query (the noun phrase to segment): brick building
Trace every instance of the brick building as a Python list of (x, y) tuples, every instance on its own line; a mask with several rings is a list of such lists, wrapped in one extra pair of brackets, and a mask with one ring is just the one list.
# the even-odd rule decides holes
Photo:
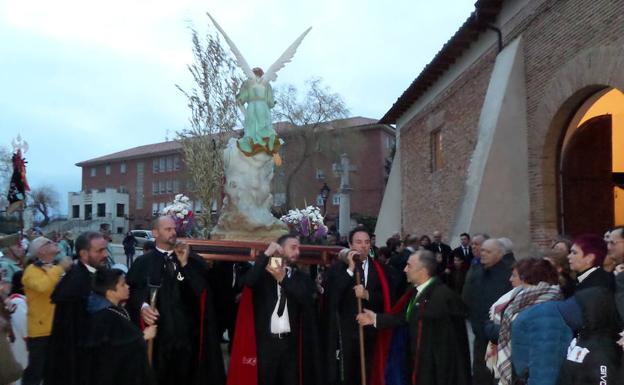
[[(163, 208), (167, 203), (172, 202), (175, 194), (182, 193), (189, 195), (189, 186), (179, 142), (174, 141), (165, 142), (141, 146), (77, 163), (76, 165), (82, 168), (82, 181), (81, 188), (82, 192), (95, 191), (103, 192), (107, 189), (113, 189), (119, 193), (128, 195), (128, 211), (129, 227), (134, 228), (143, 228), (148, 225), (154, 213)], [(68, 211), (70, 214), (68, 219), (84, 217), (84, 209), (80, 208), (70, 207)], [(195, 203), (195, 210), (201, 210), (201, 204)], [(115, 209), (104, 207), (104, 213)]]
[[(606, 228), (624, 220), (622, 182), (616, 182), (624, 169), (621, 150), (624, 146), (624, 126), (619, 118), (624, 110), (620, 91), (624, 90), (624, 16), (622, 1), (604, 0), (479, 0), (473, 13), (406, 90), (379, 122), (396, 125), (398, 148), (379, 221), (378, 237), (396, 231), (421, 234), (439, 229), (455, 237), (461, 232), (487, 231), (493, 235), (511, 237), (523, 253), (546, 244), (559, 233), (605, 232)], [(400, 221), (383, 217), (400, 215)]]
[[(281, 152), (284, 162), (282, 167), (276, 168), (273, 183), (275, 212), (285, 211), (286, 179), (291, 173), (290, 206), (303, 208), (304, 202), (322, 207), (322, 200), (317, 199), (324, 182), (331, 189), (330, 197), (327, 203), (327, 217), (334, 220), (337, 215), (339, 198), (336, 193), (339, 187), (339, 179), (332, 171), (332, 165), (337, 162), (342, 151), (348, 153), (353, 164), (358, 168), (351, 177), (353, 189), (351, 197), (351, 211), (356, 220), (362, 216), (375, 217), (379, 211), (387, 174), (385, 166), (394, 148), (394, 129), (387, 125), (377, 124), (376, 120), (356, 117), (324, 123), (315, 128), (323, 133), (315, 138), (323, 138), (314, 146), (321, 146), (322, 142), (331, 142), (335, 134), (352, 142), (343, 148), (337, 147), (325, 152), (315, 148), (312, 155), (306, 157), (297, 171), (292, 168), (301, 158), (302, 140), (306, 139), (297, 132), (306, 128), (289, 129), (286, 124), (276, 124), (276, 129), (286, 142)], [(155, 213), (171, 202), (177, 193), (183, 193), (193, 199), (180, 144), (176, 140), (137, 147), (77, 163), (82, 169), (82, 192), (103, 192), (107, 190), (128, 195), (127, 216), (130, 228), (145, 228)], [(70, 219), (85, 219), (87, 208), (75, 203), (69, 206)], [(93, 202), (91, 198), (88, 204), (99, 209), (109, 216), (117, 215), (117, 207), (102, 207), (103, 202)], [(194, 205), (195, 210), (203, 210), (198, 200)], [(69, 193), (72, 198), (77, 193)], [(93, 217), (98, 215), (93, 211)]]

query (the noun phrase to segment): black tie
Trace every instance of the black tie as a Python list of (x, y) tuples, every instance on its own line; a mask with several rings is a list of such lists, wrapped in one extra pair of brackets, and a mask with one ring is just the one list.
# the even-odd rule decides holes
[(172, 254), (165, 254), (166, 262), (166, 267), (167, 271), (170, 275), (171, 276), (175, 276), (176, 270), (177, 270), (176, 263), (176, 257), (174, 253), (170, 253)]
[(357, 263), (356, 264), (355, 270), (358, 274), (359, 272), (360, 280), (360, 284), (366, 287), (366, 283), (364, 271), (364, 267), (365, 259), (364, 261)]
[(286, 298), (284, 294), (282, 286), (278, 283), (279, 293), (279, 297), (280, 295), (277, 312), (278, 317), (282, 317), (283, 314), (285, 309), (286, 302)]
[(468, 251), (467, 247), (465, 247), (463, 248), (464, 252), (464, 256), (468, 256)]

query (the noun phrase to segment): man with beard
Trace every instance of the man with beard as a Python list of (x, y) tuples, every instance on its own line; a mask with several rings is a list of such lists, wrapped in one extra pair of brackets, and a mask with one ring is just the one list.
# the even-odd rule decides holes
[(108, 242), (100, 233), (89, 231), (80, 235), (75, 242), (76, 253), (78, 260), (61, 280), (55, 289), (51, 297), (52, 303), (56, 304), (44, 379), (44, 385), (80, 385), (84, 384), (82, 376), (82, 354), (81, 347), (86, 333), (85, 326), (88, 318), (87, 307), (87, 301), (91, 291), (92, 281), (96, 271), (106, 267), (108, 253), (107, 248)]
[[(158, 324), (158, 334), (154, 340), (152, 364), (159, 385), (196, 384), (209, 384), (222, 385), (226, 379), (216, 326), (212, 295), (208, 281), (208, 266), (199, 256), (190, 253), (188, 245), (177, 242), (175, 221), (170, 216), (163, 216), (156, 219), (153, 227), (156, 249), (138, 258), (133, 264), (127, 276), (130, 292), (128, 307), (131, 316), (138, 324), (151, 325)], [(155, 292), (156, 306), (152, 308), (150, 299)]]
[[(296, 263), (299, 257), (299, 241), (296, 236), (287, 234), (270, 244), (265, 252), (257, 257), (253, 267), (243, 278), (243, 283), (252, 292), (253, 313), (257, 361), (257, 381), (258, 385), (297, 384), (318, 384), (320, 379), (319, 366), (321, 358), (317, 355), (318, 339), (315, 322), (315, 309), (313, 304), (314, 284), (310, 276), (297, 268)], [(232, 362), (229, 372), (238, 377), (233, 379), (228, 378), (230, 384), (241, 384), (254, 383), (253, 374), (248, 378), (239, 378), (237, 373), (244, 369), (241, 364), (240, 344), (253, 344), (251, 334), (246, 331), (240, 331), (248, 338), (244, 339), (237, 335), (233, 349)], [(241, 305), (240, 316), (250, 318), (250, 311)]]

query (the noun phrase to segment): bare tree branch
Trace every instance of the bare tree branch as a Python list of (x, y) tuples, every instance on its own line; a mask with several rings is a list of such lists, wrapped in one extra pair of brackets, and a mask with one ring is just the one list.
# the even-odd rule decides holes
[(344, 101), (340, 95), (331, 91), (328, 87), (323, 86), (321, 78), (313, 78), (306, 82), (305, 95), (301, 101), (296, 86), (288, 85), (276, 90), (276, 106), (274, 114), (274, 120), (290, 122), (291, 127), (288, 132), (288, 140), (291, 145), (301, 148), (295, 159), (289, 158), (288, 161), (294, 165), (285, 177), (284, 185), (285, 185), (286, 208), (290, 209), (293, 199), (292, 188), (295, 177), (306, 163), (311, 159), (315, 149), (330, 158), (339, 155), (343, 149), (341, 143), (345, 143), (345, 138), (339, 139), (352, 133), (347, 130), (338, 130), (334, 133), (328, 133), (328, 122), (337, 119), (346, 118), (349, 112)]
[(224, 49), (215, 33), (209, 30), (202, 43), (196, 30), (191, 28), (193, 63), (187, 66), (196, 86), (187, 91), (175, 85), (186, 97), (190, 112), (189, 127), (177, 132), (177, 139), (182, 145), (185, 162), (193, 184), (192, 194), (202, 202), (203, 210), (199, 220), (205, 231), (209, 231), (216, 223), (211, 216), (212, 204), (220, 198), (223, 181), (223, 161), (222, 154), (229, 138), (235, 135), (234, 128), (240, 120), (235, 98), (236, 92), (242, 80), (234, 61)]
[(50, 221), (51, 209), (58, 209), (59, 205), (59, 195), (55, 188), (50, 185), (44, 185), (31, 190), (30, 195), (32, 202), (32, 208), (44, 218), (40, 225), (42, 227), (46, 226)]

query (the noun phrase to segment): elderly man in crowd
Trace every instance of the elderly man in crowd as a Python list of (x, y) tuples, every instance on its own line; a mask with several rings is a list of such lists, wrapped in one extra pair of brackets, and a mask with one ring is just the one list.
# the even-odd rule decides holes
[(59, 250), (56, 243), (45, 237), (37, 237), (29, 245), (28, 255), (33, 261), (25, 270), (22, 279), (27, 300), (28, 310), (27, 314), (28, 336), (27, 346), (29, 351), (28, 366), (24, 372), (22, 385), (37, 385), (41, 383), (46, 362), (49, 339), (51, 332), (55, 306), (51, 301), (51, 295), (64, 272), (63, 268), (53, 264), (54, 257), (58, 254)]
[[(459, 297), (436, 277), (437, 263), (433, 253), (427, 250), (418, 250), (410, 256), (404, 270), (411, 287), (409, 292), (398, 302), (394, 312), (386, 313), (377, 313), (367, 309), (356, 317), (360, 325), (373, 325), (378, 329), (395, 328), (397, 333), (406, 333), (406, 337), (409, 342), (404, 351), (406, 367), (398, 363), (403, 357), (391, 356), (384, 372), (386, 382), (390, 383), (389, 378), (409, 378), (408, 384), (445, 384), (466, 385), (470, 384), (470, 363), (465, 324), (466, 308)], [(396, 346), (389, 351), (395, 352), (399, 350)]]
[[(489, 309), (495, 301), (512, 288), (509, 280), (512, 271), (510, 265), (504, 261), (505, 247), (498, 239), (486, 239), (476, 250), (475, 255), (480, 255), (480, 264), (471, 267), (472, 272), (467, 277), (462, 296), (469, 309), (469, 318), (475, 337), (473, 348), (474, 355), (473, 364), (473, 385), (484, 385), (493, 384), (493, 374), (487, 369), (484, 359), (488, 341), (485, 332), (484, 327), (489, 315)], [(474, 236), (473, 241), (478, 240), (480, 236)]]

